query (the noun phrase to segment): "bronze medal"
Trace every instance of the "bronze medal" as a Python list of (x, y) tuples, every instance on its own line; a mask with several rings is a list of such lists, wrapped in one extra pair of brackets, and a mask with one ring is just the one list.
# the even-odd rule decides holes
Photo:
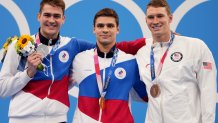
[(100, 107), (102, 110), (105, 109), (105, 98), (104, 97), (100, 97), (99, 102)]
[(155, 98), (159, 96), (160, 94), (160, 90), (161, 92), (159, 85), (157, 84), (153, 84), (151, 88), (150, 89), (150, 93), (153, 98)]

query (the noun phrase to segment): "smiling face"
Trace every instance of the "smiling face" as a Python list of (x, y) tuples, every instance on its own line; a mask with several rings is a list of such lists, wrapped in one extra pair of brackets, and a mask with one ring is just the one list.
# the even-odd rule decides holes
[(65, 20), (65, 16), (64, 16), (62, 8), (57, 6), (52, 6), (48, 4), (45, 4), (42, 9), (40, 13), (38, 13), (38, 20), (40, 23), (40, 33), (45, 37), (49, 39), (53, 39), (57, 38), (59, 31), (61, 27)]
[(170, 35), (170, 24), (172, 21), (172, 15), (170, 15), (167, 11), (165, 7), (155, 7), (151, 6), (147, 8), (146, 19), (147, 26), (148, 26), (152, 34), (153, 38), (162, 36), (166, 35)]
[(101, 47), (108, 48), (110, 49), (116, 42), (116, 36), (119, 32), (119, 28), (114, 17), (109, 17), (101, 16), (96, 19), (94, 27), (93, 32), (96, 36), (97, 42), (97, 44), (101, 50)]

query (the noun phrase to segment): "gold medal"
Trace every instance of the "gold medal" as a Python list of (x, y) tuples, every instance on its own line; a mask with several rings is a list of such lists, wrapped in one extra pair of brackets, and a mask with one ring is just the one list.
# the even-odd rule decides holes
[(150, 93), (153, 98), (155, 98), (159, 96), (161, 91), (160, 88), (161, 87), (157, 84), (153, 84), (151, 88), (150, 89)]
[(104, 97), (100, 97), (99, 102), (100, 107), (102, 110), (105, 109), (105, 98)]

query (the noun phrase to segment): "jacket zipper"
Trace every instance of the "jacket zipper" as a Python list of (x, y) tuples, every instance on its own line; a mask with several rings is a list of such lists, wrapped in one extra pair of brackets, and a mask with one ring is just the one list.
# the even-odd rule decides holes
[(50, 69), (51, 73), (52, 81), (49, 87), (48, 91), (48, 95), (50, 95), (50, 90), (52, 85), (54, 81), (54, 77), (52, 63), (52, 56), (50, 56)]

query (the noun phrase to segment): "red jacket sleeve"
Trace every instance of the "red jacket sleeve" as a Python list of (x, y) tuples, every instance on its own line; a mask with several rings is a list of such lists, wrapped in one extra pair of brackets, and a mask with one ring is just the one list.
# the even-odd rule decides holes
[(121, 50), (129, 54), (135, 55), (140, 48), (146, 44), (146, 39), (144, 38), (140, 38), (132, 41), (126, 42), (128, 41), (123, 41), (116, 44), (116, 47)]

